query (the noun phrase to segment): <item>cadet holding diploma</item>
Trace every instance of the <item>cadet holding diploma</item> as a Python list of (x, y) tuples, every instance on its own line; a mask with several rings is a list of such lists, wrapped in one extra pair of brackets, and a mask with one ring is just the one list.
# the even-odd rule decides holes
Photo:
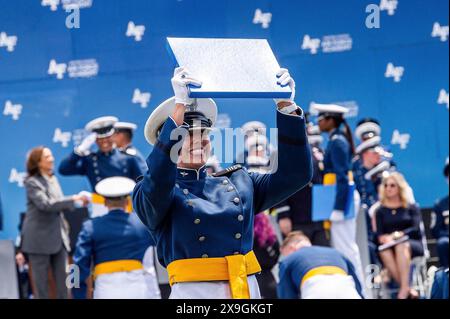
[[(253, 224), (254, 214), (269, 209), (306, 185), (312, 177), (311, 155), (306, 135), (303, 111), (294, 103), (295, 83), (286, 69), (279, 70), (278, 83), (283, 86), (289, 85), (293, 92), (291, 98), (277, 101), (278, 148), (278, 170), (272, 174), (250, 173), (239, 164), (207, 177), (205, 166), (211, 150), (208, 132), (213, 125), (217, 114), (216, 104), (210, 99), (189, 99), (187, 85), (201, 86), (201, 82), (193, 78), (185, 68), (177, 68), (171, 82), (176, 96), (166, 101), (153, 112), (146, 124), (146, 139), (155, 146), (147, 160), (149, 170), (137, 184), (133, 194), (134, 208), (157, 242), (158, 253), (161, 263), (167, 268), (172, 289), (170, 298), (261, 298), (255, 276), (261, 269), (253, 252)], [(180, 142), (177, 130), (186, 132)], [(181, 151), (175, 148), (181, 143)]]

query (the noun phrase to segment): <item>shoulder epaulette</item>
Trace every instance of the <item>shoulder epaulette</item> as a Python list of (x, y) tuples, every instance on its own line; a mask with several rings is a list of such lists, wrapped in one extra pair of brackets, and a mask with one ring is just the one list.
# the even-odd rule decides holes
[(234, 172), (239, 170), (242, 169), (242, 165), (238, 164), (229, 167), (224, 170), (220, 171), (211, 175), (214, 177), (219, 177), (228, 175), (234, 173)]

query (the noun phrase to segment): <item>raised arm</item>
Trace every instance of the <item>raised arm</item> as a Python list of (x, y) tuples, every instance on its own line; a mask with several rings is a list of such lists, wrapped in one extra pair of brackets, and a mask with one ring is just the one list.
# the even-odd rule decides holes
[(271, 208), (295, 193), (301, 189), (311, 181), (313, 172), (312, 169), (312, 159), (309, 145), (306, 134), (304, 112), (294, 103), (295, 83), (286, 70), (282, 69), (280, 73), (279, 83), (282, 85), (290, 85), (294, 95), (288, 100), (276, 101), (278, 110), (277, 115), (278, 141), (278, 161), (272, 174), (265, 174), (249, 173), (254, 185), (255, 193), (255, 212), (259, 212)]
[(73, 151), (69, 156), (62, 160), (59, 166), (58, 171), (61, 175), (67, 176), (76, 175), (85, 175), (87, 172), (87, 165), (86, 158), (77, 154)]
[(145, 225), (151, 230), (155, 230), (165, 218), (171, 204), (174, 193), (177, 168), (178, 154), (174, 145), (182, 142), (187, 132), (185, 128), (181, 127), (184, 121), (184, 116), (186, 109), (186, 105), (191, 103), (188, 96), (188, 84), (201, 85), (201, 83), (189, 77), (187, 72), (182, 68), (177, 68), (172, 79), (172, 85), (174, 90), (176, 106), (170, 118), (167, 119), (158, 137), (157, 143), (147, 160), (148, 171), (137, 184), (133, 193), (133, 204), (137, 214)]
[(171, 138), (172, 133), (178, 126), (172, 118), (168, 118), (164, 125), (153, 150), (147, 160), (148, 170), (141, 180), (137, 184), (133, 193), (133, 205), (136, 212), (143, 223), (151, 230), (155, 230), (163, 220), (172, 202), (175, 187), (177, 155), (173, 154), (171, 160), (171, 148), (179, 141)]
[(59, 174), (69, 176), (72, 175), (86, 175), (87, 171), (87, 165), (86, 156), (90, 154), (90, 149), (96, 140), (96, 135), (97, 134), (93, 133), (84, 138), (84, 140), (78, 146), (74, 148), (73, 152), (60, 163), (59, 168)]

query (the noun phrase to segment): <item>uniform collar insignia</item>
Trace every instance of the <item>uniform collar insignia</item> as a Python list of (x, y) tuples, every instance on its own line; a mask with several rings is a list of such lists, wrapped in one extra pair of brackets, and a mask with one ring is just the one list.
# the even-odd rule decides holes
[(186, 180), (200, 180), (205, 178), (207, 174), (205, 166), (203, 166), (197, 170), (194, 169), (178, 168), (179, 175), (177, 176), (181, 179)]

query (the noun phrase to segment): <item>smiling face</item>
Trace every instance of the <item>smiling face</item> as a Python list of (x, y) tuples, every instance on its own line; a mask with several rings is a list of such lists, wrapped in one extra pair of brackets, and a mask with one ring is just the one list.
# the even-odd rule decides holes
[(49, 173), (53, 172), (54, 166), (54, 158), (52, 153), (50, 149), (46, 148), (45, 147), (42, 153), (42, 156), (40, 160), (38, 165), (41, 172), (46, 172), (47, 174), (51, 174)]
[(112, 151), (113, 147), (113, 137), (111, 136), (112, 137), (98, 138), (97, 138), (96, 142), (101, 152), (106, 153)]
[(394, 178), (387, 178), (384, 183), (385, 190), (385, 194), (387, 199), (395, 199), (395, 198), (400, 196), (400, 193), (399, 186)]
[(178, 166), (182, 168), (194, 169), (198, 169), (204, 165), (205, 165), (210, 156), (211, 152), (211, 144), (209, 136), (207, 131), (194, 130), (189, 132), (189, 135), (187, 135), (183, 143), (178, 162)]

